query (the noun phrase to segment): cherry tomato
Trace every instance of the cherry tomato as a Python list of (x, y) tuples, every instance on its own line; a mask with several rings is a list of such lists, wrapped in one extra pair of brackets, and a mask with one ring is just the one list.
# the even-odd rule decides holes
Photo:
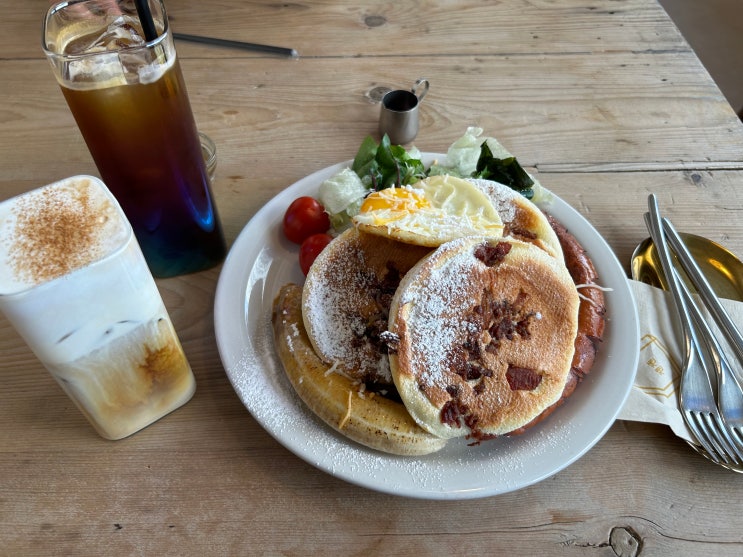
[(299, 259), (300, 267), (305, 276), (306, 276), (311, 265), (322, 250), (332, 241), (333, 237), (326, 233), (320, 233), (310, 236), (302, 242), (299, 252)]
[(287, 239), (295, 243), (300, 244), (307, 238), (314, 234), (326, 232), (330, 227), (329, 215), (325, 212), (323, 205), (314, 198), (307, 196), (303, 196), (298, 198), (291, 203), (284, 216), (283, 223), (283, 231)]

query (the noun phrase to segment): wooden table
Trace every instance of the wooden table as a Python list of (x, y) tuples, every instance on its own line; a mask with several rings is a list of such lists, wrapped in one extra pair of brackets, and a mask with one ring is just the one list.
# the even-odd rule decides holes
[[(199, 127), (216, 141), (219, 154), (215, 195), (230, 243), (263, 204), (301, 177), (352, 156), (365, 135), (376, 134), (378, 107), (368, 99), (375, 86), (409, 87), (420, 75), (429, 78), (432, 87), (421, 108), (421, 130), (415, 144), (423, 151), (442, 151), (473, 123), (500, 139), (539, 179), (591, 221), (627, 267), (634, 246), (647, 236), (642, 219), (648, 193), (653, 191), (679, 228), (712, 238), (743, 254), (743, 126), (666, 14), (654, 0), (537, 1), (341, 2), (326, 0), (300, 3), (167, 1), (174, 31), (297, 48), (299, 60), (182, 43), (179, 52)], [(0, 320), (0, 553), (4, 555), (197, 555), (214, 554), (421, 555), (425, 554), (516, 555), (740, 555), (743, 550), (743, 478), (705, 461), (663, 426), (619, 421), (590, 452), (566, 469), (533, 486), (501, 496), (465, 501), (431, 501), (398, 497), (356, 487), (324, 473), (286, 450), (256, 423), (232, 389), (217, 352), (212, 311), (219, 269), (158, 282), (197, 378), (198, 393), (185, 407), (129, 439), (108, 443), (97, 436), (6, 321)], [(40, 23), (48, 1), (2, 2), (0, 25), (0, 200), (72, 174), (97, 172), (39, 48)]]

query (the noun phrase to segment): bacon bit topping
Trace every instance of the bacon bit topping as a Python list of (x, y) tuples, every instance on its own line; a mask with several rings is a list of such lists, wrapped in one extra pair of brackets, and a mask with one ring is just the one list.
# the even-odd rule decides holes
[(494, 344), (497, 346), (502, 339), (511, 340), (517, 335), (526, 340), (531, 336), (529, 328), (530, 322), (537, 315), (533, 312), (526, 312), (523, 307), (527, 297), (523, 291), (512, 303), (507, 300), (491, 303), (489, 310), (492, 320), (488, 330)]
[(511, 243), (504, 242), (500, 242), (493, 246), (487, 243), (483, 243), (476, 248), (474, 252), (474, 257), (479, 260), (488, 267), (492, 267), (503, 261), (510, 251), (512, 247)]
[(455, 398), (446, 402), (443, 406), (440, 413), (440, 419), (442, 423), (455, 427), (461, 427), (461, 420), (468, 415), (469, 408), (458, 399)]
[(480, 362), (472, 361), (468, 361), (463, 368), (456, 370), (456, 373), (466, 380), (471, 381), (480, 379), (483, 377), (492, 377), (493, 373), (492, 370), (486, 368), (480, 365)]
[(532, 369), (511, 365), (509, 365), (506, 375), (511, 390), (523, 390), (532, 391), (538, 387), (542, 380), (542, 375)]
[(362, 340), (367, 339), (375, 347), (377, 351), (383, 354), (388, 353), (388, 345), (383, 341), (382, 336), (385, 332), (388, 324), (386, 319), (382, 316), (378, 316), (368, 322), (362, 337), (355, 340), (359, 345), (363, 344)]
[(525, 228), (515, 227), (509, 229), (508, 233), (513, 236), (515, 236), (530, 240), (534, 240), (538, 238), (537, 234), (532, 231)]
[(399, 341), (398, 336), (387, 331), (391, 301), (402, 277), (401, 273), (392, 263), (388, 262), (386, 272), (381, 278), (368, 271), (362, 271), (362, 281), (366, 284), (374, 303), (374, 309), (369, 311), (363, 331), (356, 331), (351, 341), (351, 347), (358, 348), (368, 346), (380, 354), (396, 353)]
[[(524, 340), (531, 338), (530, 325), (533, 319), (541, 318), (537, 313), (526, 309), (528, 295), (522, 291), (513, 299), (493, 300), (489, 292), (485, 289), (479, 301), (463, 319), (465, 335), (458, 348), (448, 354), (449, 369), (468, 383), (475, 396), (486, 392), (488, 385), (486, 379), (494, 376), (494, 371), (488, 368), (483, 357), (487, 354), (495, 354), (499, 349), (501, 342), (519, 337)], [(442, 423), (451, 427), (467, 427), (471, 432), (466, 436), (477, 444), (494, 436), (483, 433), (480, 429), (477, 416), (462, 399), (462, 385), (454, 383), (445, 388), (451, 399), (443, 404), (439, 416)], [(507, 379), (512, 390), (532, 390), (538, 388), (543, 376), (533, 370), (509, 365)], [(488, 266), (503, 260), (512, 245), (501, 241), (496, 247), (484, 243), (476, 249), (475, 256)], [(419, 389), (424, 390), (424, 386), (419, 383)]]

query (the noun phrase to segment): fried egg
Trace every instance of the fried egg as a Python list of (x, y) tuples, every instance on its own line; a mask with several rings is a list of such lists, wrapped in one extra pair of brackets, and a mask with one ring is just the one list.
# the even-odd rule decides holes
[(362, 231), (395, 239), (403, 242), (435, 248), (443, 243), (460, 237), (473, 236), (500, 238), (503, 233), (504, 225), (491, 199), (473, 184), (465, 180), (447, 175), (440, 175), (427, 178), (411, 186), (389, 188), (371, 193), (364, 201), (359, 212), (353, 219), (355, 225)]

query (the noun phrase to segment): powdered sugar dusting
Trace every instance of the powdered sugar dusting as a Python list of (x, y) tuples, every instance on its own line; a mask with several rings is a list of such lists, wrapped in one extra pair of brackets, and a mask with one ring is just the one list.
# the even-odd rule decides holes
[(514, 190), (502, 184), (488, 180), (476, 179), (471, 179), (470, 182), (472, 183), (484, 193), (490, 197), (503, 223), (510, 224), (515, 220), (517, 212), (517, 207), (514, 203), (514, 199), (521, 199), (524, 197)]
[(363, 292), (373, 292), (380, 280), (368, 268), (364, 261), (363, 252), (359, 249), (343, 251), (346, 257), (332, 257), (327, 273), (331, 279), (325, 280), (323, 276), (319, 276), (317, 281), (312, 283), (313, 288), (305, 288), (304, 304), (313, 332), (312, 337), (319, 353), (329, 360), (342, 362), (347, 368), (357, 370), (363, 375), (380, 382), (391, 383), (392, 379), (387, 355), (378, 351), (371, 343), (365, 332), (369, 324), (357, 307), (359, 297), (348, 292), (351, 288)]
[(462, 337), (462, 329), (468, 325), (465, 320), (454, 318), (448, 319), (451, 313), (451, 301), (457, 298), (460, 292), (464, 292), (471, 280), (472, 268), (479, 262), (472, 256), (472, 249), (461, 250), (460, 246), (474, 243), (471, 237), (450, 242), (436, 253), (426, 262), (426, 266), (436, 267), (435, 261), (448, 257), (446, 264), (425, 275), (419, 282), (411, 283), (401, 292), (400, 305), (408, 304), (409, 312), (408, 321), (415, 323), (416, 342), (426, 347), (426, 351), (412, 355), (417, 358), (416, 369), (422, 369), (421, 382), (426, 385), (441, 384), (448, 369), (445, 364), (449, 361), (449, 352), (457, 339)]

